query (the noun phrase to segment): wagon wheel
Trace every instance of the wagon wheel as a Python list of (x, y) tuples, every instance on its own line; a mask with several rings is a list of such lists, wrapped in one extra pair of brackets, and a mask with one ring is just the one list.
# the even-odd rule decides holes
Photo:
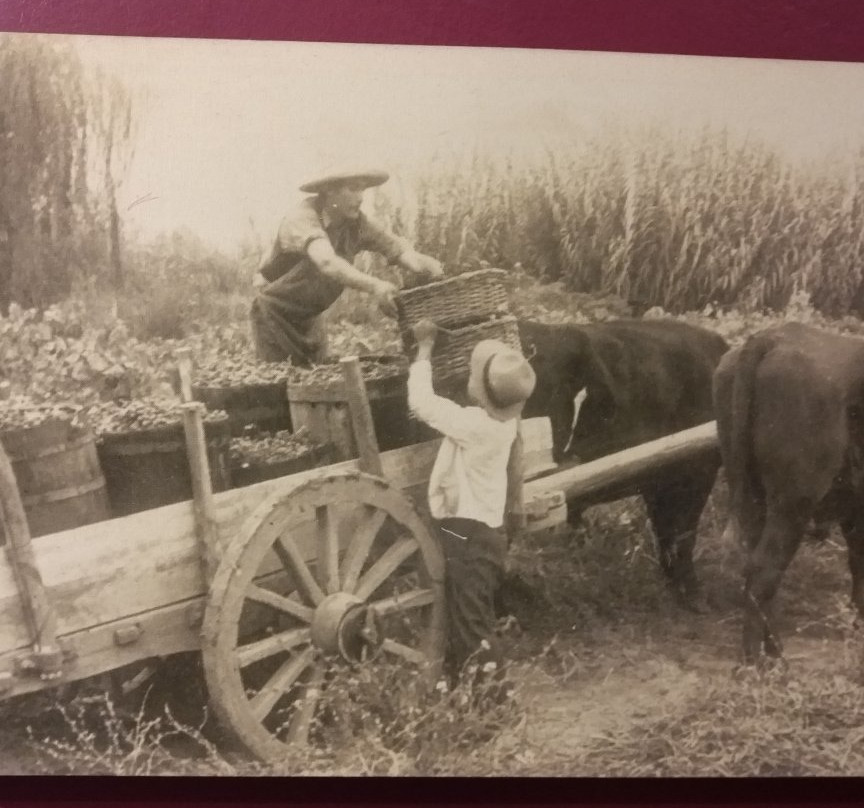
[(440, 670), (444, 639), (443, 557), (437, 544), (406, 497), (379, 478), (353, 472), (304, 483), (275, 504), (264, 504), (249, 520), (251, 528), (235, 538), (223, 556), (212, 584), (202, 630), (204, 670), (215, 713), (249, 750), (263, 759), (284, 757), (289, 743), (326, 743), (317, 727), (326, 719), (327, 686), (347, 671), (385, 664), (409, 671), (413, 681), (430, 682)]

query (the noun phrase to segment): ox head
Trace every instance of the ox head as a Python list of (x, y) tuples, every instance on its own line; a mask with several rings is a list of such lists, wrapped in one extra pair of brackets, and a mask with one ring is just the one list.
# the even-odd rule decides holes
[(523, 412), (523, 417), (550, 417), (553, 436), (553, 451), (556, 462), (560, 462), (569, 455), (578, 454), (580, 436), (593, 437), (613, 416), (615, 409), (612, 380), (592, 348), (588, 335), (578, 325), (551, 325), (522, 321), (519, 325), (523, 349), (535, 372), (537, 379), (535, 389)]

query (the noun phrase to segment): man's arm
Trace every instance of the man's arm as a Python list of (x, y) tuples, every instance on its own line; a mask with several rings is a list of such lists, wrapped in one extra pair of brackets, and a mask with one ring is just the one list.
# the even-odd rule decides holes
[(306, 249), (310, 259), (324, 275), (337, 281), (344, 286), (357, 289), (375, 296), (383, 312), (390, 316), (396, 316), (395, 294), (397, 290), (393, 284), (374, 277), (359, 270), (346, 260), (337, 255), (329, 239), (319, 238), (310, 242)]
[(375, 251), (386, 257), (389, 262), (397, 265), (401, 268), (420, 275), (431, 278), (443, 276), (443, 272), (440, 262), (434, 258), (416, 251), (405, 239), (395, 236), (368, 218), (364, 217), (361, 223), (361, 244), (364, 249)]
[(413, 249), (407, 249), (398, 256), (396, 263), (402, 268), (420, 275), (430, 278), (438, 278), (443, 277), (443, 270), (439, 261), (431, 256), (418, 252)]

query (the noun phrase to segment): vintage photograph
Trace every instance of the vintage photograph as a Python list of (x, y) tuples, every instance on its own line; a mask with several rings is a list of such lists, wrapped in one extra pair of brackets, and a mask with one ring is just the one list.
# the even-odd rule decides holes
[(21, 34), (0, 34), (0, 757), (0, 775), (286, 775), (659, 777), (864, 775), (864, 637), (864, 168), (864, 64), (518, 49)]

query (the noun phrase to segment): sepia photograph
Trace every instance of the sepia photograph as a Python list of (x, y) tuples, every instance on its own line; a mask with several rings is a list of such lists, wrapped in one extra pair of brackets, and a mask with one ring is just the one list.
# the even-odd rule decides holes
[(651, 777), (864, 776), (864, 255), (864, 64), (594, 51), (54, 34), (0, 33), (0, 765), (0, 775)]

